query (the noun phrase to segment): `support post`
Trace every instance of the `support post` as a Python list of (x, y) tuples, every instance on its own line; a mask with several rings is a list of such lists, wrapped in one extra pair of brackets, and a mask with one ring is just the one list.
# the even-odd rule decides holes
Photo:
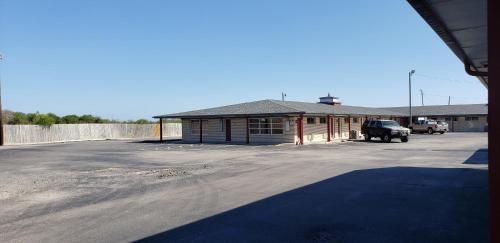
[(489, 0), (487, 9), (488, 27), (488, 75), (488, 138), (489, 156), (488, 166), (489, 178), (490, 218), (491, 222), (490, 226), (491, 242), (500, 242), (500, 213), (500, 149), (496, 149), (500, 147), (500, 86), (500, 20), (497, 15), (500, 11), (500, 2)]
[[(1, 85), (1, 76), (0, 79), (0, 146), (3, 146), (4, 144), (4, 137), (3, 114), (2, 106)], [(2, 56), (0, 53), (0, 61), (2, 61)]]
[(332, 131), (333, 129), (332, 134), (333, 134), (333, 138), (335, 138), (335, 118), (336, 117), (332, 116)]
[(303, 136), (304, 134), (303, 129), (304, 131), (303, 121), (303, 117), (301, 114), (297, 120), (297, 132), (299, 139), (299, 144), (302, 145), (304, 144), (304, 140)]
[(327, 119), (327, 142), (330, 142), (331, 140), (331, 129), (330, 131), (331, 125), (330, 116), (328, 115), (326, 119)]
[(351, 136), (351, 118), (352, 117), (348, 116), (348, 133), (349, 133), (348, 137), (350, 140)]
[(159, 123), (160, 129), (159, 127), (160, 131), (160, 141), (163, 141), (163, 118), (160, 118)]
[(339, 135), (339, 138), (342, 139), (342, 132), (341, 119), (339, 118), (337, 120), (338, 122), (337, 123)]

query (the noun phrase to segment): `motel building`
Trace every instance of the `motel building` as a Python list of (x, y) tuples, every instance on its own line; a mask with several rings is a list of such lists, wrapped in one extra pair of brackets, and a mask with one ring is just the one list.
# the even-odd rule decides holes
[[(182, 119), (182, 141), (188, 143), (223, 143), (246, 144), (274, 144), (287, 143), (302, 144), (327, 143), (360, 137), (361, 126), (366, 119), (374, 118), (395, 120), (403, 124), (408, 124), (408, 112), (399, 107), (387, 108), (374, 108), (342, 105), (338, 98), (329, 95), (319, 98), (319, 103), (271, 100), (262, 100), (206, 109), (157, 116), (153, 118), (159, 118), (161, 124), (163, 119)], [(487, 105), (476, 105), (475, 109), (469, 109), (472, 114), (465, 114), (459, 105), (449, 106), (427, 106), (433, 111), (447, 109), (440, 113), (442, 120), (450, 119), (456, 123), (454, 127), (459, 127), (466, 132), (468, 126), (460, 124), (458, 119), (465, 121), (469, 115), (474, 115), (474, 131), (484, 131), (487, 125), (480, 122), (479, 117), (485, 124), (487, 113)], [(428, 116), (424, 111), (417, 114), (421, 117)], [(462, 111), (453, 113), (449, 111)]]

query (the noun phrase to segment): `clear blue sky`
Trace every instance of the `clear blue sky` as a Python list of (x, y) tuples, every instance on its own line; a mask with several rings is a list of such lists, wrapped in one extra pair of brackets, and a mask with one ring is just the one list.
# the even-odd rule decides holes
[(4, 56), (0, 69), (2, 79), (4, 108), (24, 112), (53, 112), (60, 115), (90, 113), (108, 118), (123, 119), (149, 118), (155, 115), (210, 107), (269, 98), (280, 99), (283, 90), (289, 100), (316, 102), (318, 97), (330, 93), (340, 97), (344, 104), (367, 106), (400, 106), (408, 103), (407, 74), (410, 68), (416, 68), (413, 87), (414, 104), (420, 104), (420, 89), (424, 90), (426, 104), (446, 104), (451, 94), (453, 103), (487, 103), (487, 90), (476, 79), (465, 74), (463, 66), (456, 57), (414, 10), (403, 0), (378, 1), (284, 0), (250, 0), (242, 1), (224, 0), (132, 1), (0, 0), (0, 51)]

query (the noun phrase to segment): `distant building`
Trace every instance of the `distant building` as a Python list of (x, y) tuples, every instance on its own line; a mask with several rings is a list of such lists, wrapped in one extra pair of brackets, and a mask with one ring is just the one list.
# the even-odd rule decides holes
[[(368, 118), (391, 119), (404, 124), (408, 122), (408, 107), (374, 108), (342, 105), (338, 98), (329, 95), (321, 98), (319, 103), (271, 100), (263, 100), (193, 111), (156, 116), (153, 118), (180, 118), (182, 122), (182, 141), (192, 143), (226, 143), (259, 144), (293, 143), (300, 144), (329, 142), (340, 139), (349, 139), (352, 130), (360, 132), (362, 123)], [(484, 131), (486, 125), (487, 105), (454, 105), (452, 106), (437, 106), (413, 107), (412, 112), (414, 117), (425, 117), (446, 120), (450, 121), (450, 129), (457, 131)]]
[[(412, 113), (413, 121), (415, 121), (419, 118), (423, 118), (435, 120), (439, 120), (448, 121), (450, 132), (482, 132), (487, 131), (488, 124), (487, 120), (488, 110), (488, 104), (464, 104), (462, 105), (447, 105), (425, 106), (418, 106), (412, 107)], [(382, 109), (390, 110), (402, 114), (406, 117), (410, 116), (408, 107), (388, 107)]]

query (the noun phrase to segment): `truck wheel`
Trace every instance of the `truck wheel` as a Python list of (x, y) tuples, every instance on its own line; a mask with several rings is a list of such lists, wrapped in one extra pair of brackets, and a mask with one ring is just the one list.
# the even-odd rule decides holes
[(409, 129), (411, 134), (415, 133), (414, 132), (413, 127), (410, 127)]
[(390, 143), (391, 141), (391, 137), (390, 135), (386, 133), (386, 135), (385, 133), (382, 137), (382, 141), (386, 143)]
[(440, 134), (444, 134), (446, 132), (442, 131), (441, 130)]
[(428, 132), (427, 130), (428, 134), (432, 135), (434, 132), (435, 131), (431, 128), (428, 128)]
[(371, 136), (368, 134), (366, 134), (365, 137), (365, 141), (370, 141), (371, 140)]
[(405, 137), (401, 137), (401, 141), (406, 143), (406, 141), (407, 143), (409, 139), (408, 136), (403, 136)]

